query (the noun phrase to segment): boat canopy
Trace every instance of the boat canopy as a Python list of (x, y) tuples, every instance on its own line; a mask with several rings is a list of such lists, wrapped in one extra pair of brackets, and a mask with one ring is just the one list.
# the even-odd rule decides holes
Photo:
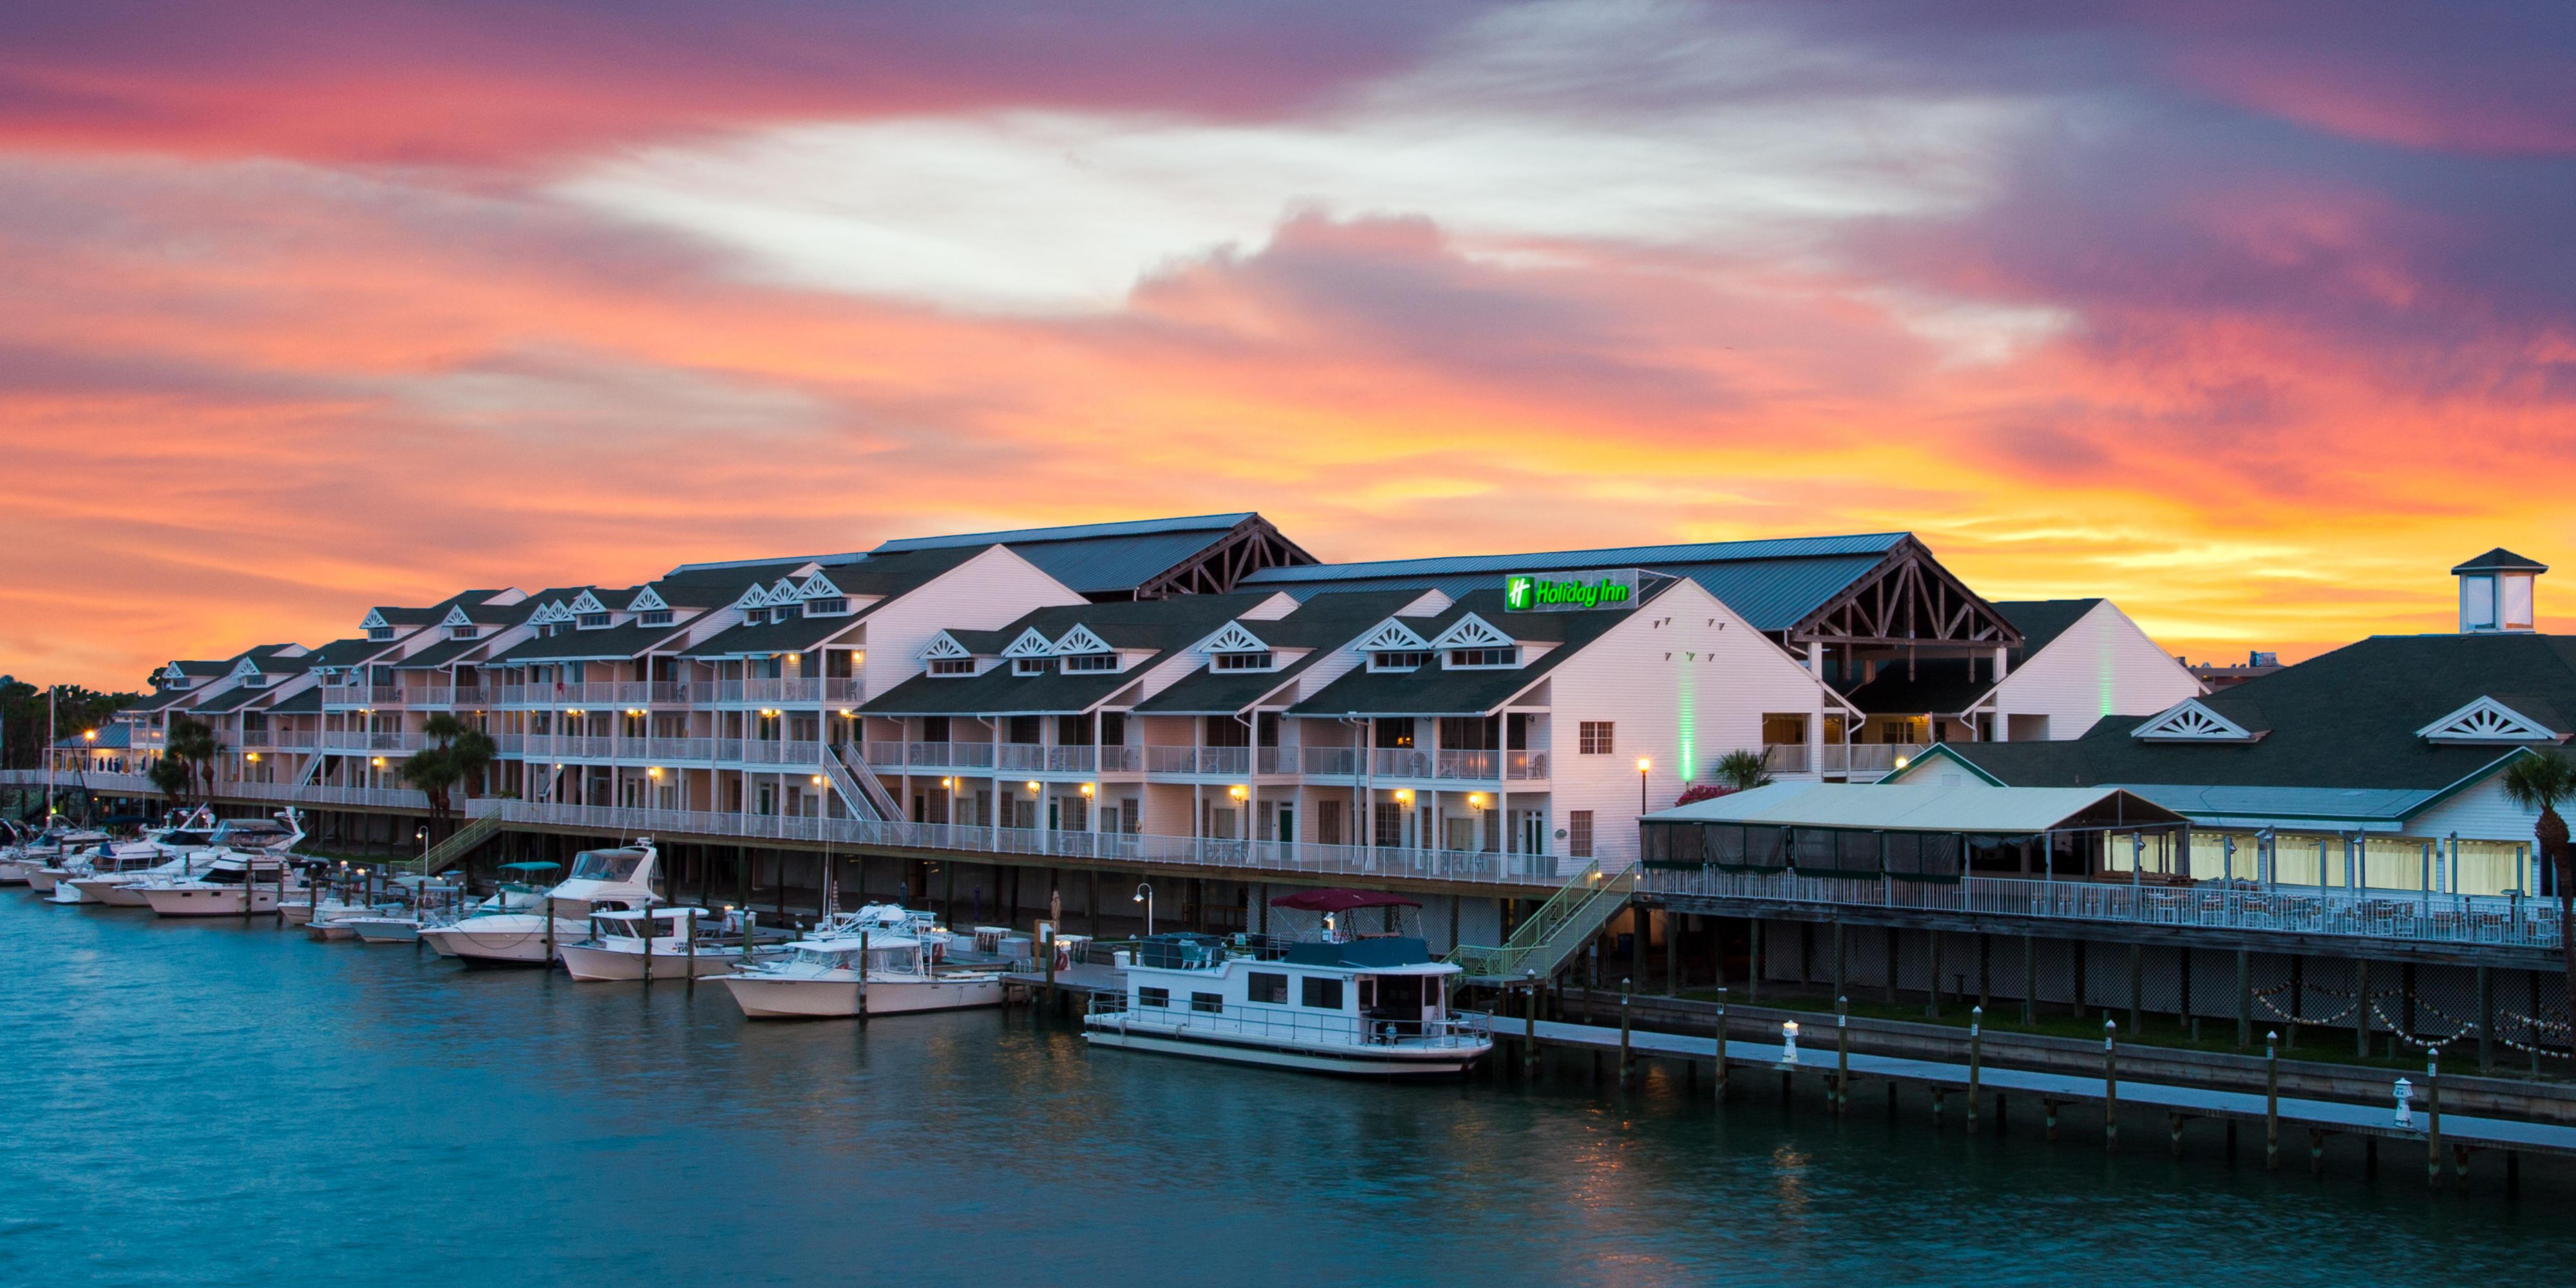
[(1337, 888), (1302, 890), (1274, 898), (1269, 903), (1273, 907), (1330, 913), (1341, 913), (1363, 908), (1382, 907), (1422, 907), (1418, 901), (1391, 893)]

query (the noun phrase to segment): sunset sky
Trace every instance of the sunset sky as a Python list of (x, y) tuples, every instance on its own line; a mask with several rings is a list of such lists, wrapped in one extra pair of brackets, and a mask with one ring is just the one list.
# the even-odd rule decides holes
[[(2450, 625), (2450, 564), (2495, 545), (2568, 565), (2576, 481), (2576, 5), (2329, 3), (1342, 4), (272, 3), (172, 6), (95, 1), (0, 10), (0, 439), (9, 466), (0, 672), (130, 689), (160, 660), (349, 635), (368, 604), (425, 602), (466, 586), (629, 584), (683, 561), (859, 549), (902, 535), (1255, 508), (1328, 560), (1907, 528), (1991, 598), (2106, 595), (2194, 659)], [(2576, 586), (2542, 582), (2544, 626), (2576, 620)]]

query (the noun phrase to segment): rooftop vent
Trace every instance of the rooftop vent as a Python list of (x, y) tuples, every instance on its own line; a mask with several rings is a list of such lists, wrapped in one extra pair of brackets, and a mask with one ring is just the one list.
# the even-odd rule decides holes
[(2544, 565), (2499, 547), (2458, 565), (2451, 570), (2459, 585), (2459, 633), (2529, 632), (2535, 628), (2534, 581), (2549, 569)]

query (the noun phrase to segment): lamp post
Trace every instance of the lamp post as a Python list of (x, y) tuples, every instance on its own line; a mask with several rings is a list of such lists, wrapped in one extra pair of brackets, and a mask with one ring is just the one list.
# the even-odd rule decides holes
[(1640, 812), (1641, 816), (1648, 812), (1648, 786), (1651, 758), (1639, 757), (1636, 763), (1640, 778)]
[(1145, 905), (1145, 934), (1148, 939), (1153, 936), (1154, 907), (1154, 895), (1150, 883), (1140, 882), (1132, 901)]

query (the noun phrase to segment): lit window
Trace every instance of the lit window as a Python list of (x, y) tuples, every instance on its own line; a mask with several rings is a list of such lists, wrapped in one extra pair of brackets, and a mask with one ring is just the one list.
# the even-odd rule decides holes
[(1062, 662), (1062, 669), (1067, 672), (1109, 672), (1117, 670), (1117, 656), (1113, 653), (1088, 653), (1067, 655)]
[(1578, 723), (1578, 753), (1585, 755), (1616, 755), (1614, 735), (1615, 722), (1597, 722), (1588, 721)]
[(1273, 654), (1268, 651), (1257, 652), (1219, 653), (1212, 655), (1211, 669), (1215, 671), (1230, 672), (1268, 671), (1273, 668)]

